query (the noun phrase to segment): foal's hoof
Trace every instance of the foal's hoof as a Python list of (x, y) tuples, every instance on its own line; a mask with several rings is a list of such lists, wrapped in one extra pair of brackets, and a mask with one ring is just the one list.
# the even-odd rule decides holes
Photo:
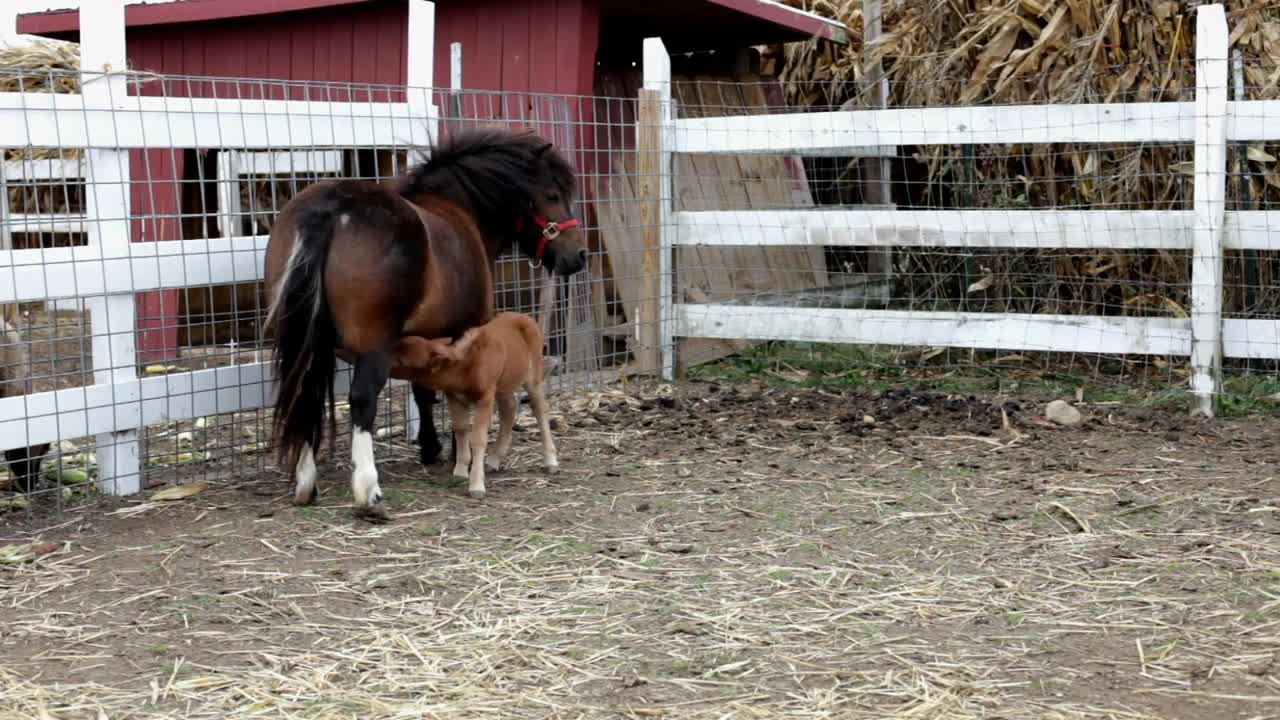
[(558, 461), (552, 460), (544, 465), (545, 472), (549, 475), (553, 475), (558, 473), (560, 467)]
[(453, 470), (452, 474), (454, 478), (467, 479), (470, 477), (468, 468), (461, 465), (456, 465)]
[(371, 523), (379, 524), (386, 523), (390, 518), (389, 514), (385, 506), (381, 501), (372, 505), (366, 506), (357, 506), (354, 511), (356, 517)]
[(501, 468), (501, 460), (491, 456), (491, 457), (487, 459), (485, 464), (488, 471), (499, 471)]
[(483, 500), (486, 495), (486, 489), (468, 489), (468, 495), (472, 498), (478, 500)]

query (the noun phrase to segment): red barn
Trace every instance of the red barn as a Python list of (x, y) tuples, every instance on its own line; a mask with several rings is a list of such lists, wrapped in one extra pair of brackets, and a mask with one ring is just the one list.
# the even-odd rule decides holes
[[(468, 94), (451, 109), (448, 97), (437, 95), (445, 115), (532, 125), (564, 148), (585, 173), (598, 164), (592, 151), (617, 139), (602, 140), (594, 119), (602, 75), (638, 66), (644, 37), (662, 37), (670, 52), (739, 51), (748, 47), (821, 37), (844, 43), (845, 27), (767, 0), (472, 0), (438, 0), (435, 10), (434, 76), (437, 89), (450, 86), (450, 45), (463, 45), (462, 86)], [(405, 86), (409, 42), (432, 42), (408, 36), (408, 5), (418, 0), (189, 0), (175, 3), (129, 5), (126, 10), (128, 60), (133, 69), (170, 76), (165, 82), (143, 85), (142, 92), (175, 96), (284, 98), (286, 87), (268, 80), (317, 81), (313, 88), (289, 85), (289, 99), (403, 101), (393, 88), (352, 89), (323, 82)], [(175, 239), (194, 232), (177, 218), (202, 212), (200, 190), (192, 196), (183, 186), (198, 184), (194, 148), (180, 152), (135, 150), (131, 164), (134, 214), (134, 239)], [(151, 359), (176, 355), (180, 312), (179, 290), (146, 293), (139, 296), (140, 355)], [(18, 18), (18, 32), (75, 41), (80, 33), (77, 9), (24, 15)], [(174, 76), (207, 76), (260, 79), (233, 83), (182, 79)]]

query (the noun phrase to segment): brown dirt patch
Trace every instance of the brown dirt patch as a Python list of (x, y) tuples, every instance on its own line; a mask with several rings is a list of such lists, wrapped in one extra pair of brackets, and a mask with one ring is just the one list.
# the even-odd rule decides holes
[(518, 434), (514, 468), (490, 478), (488, 500), (474, 503), (437, 468), (427, 479), (404, 449), (380, 448), (385, 491), (396, 518), (377, 527), (350, 518), (345, 463), (324, 463), (319, 507), (294, 509), (289, 485), (275, 476), (240, 478), (174, 504), (103, 500), (65, 511), (55, 526), (36, 530), (13, 519), (0, 529), (3, 543), (55, 543), (56, 550), (0, 569), (0, 717), (114, 717), (652, 717), (1181, 718), (1272, 717), (1280, 710), (1280, 494), (1272, 470), (1280, 456), (1278, 419), (1192, 421), (1179, 414), (1104, 405), (1085, 406), (1086, 423), (1064, 430), (1039, 420), (1040, 404), (901, 391), (887, 394), (695, 384), (643, 397), (609, 393), (558, 400), (563, 472), (549, 479), (538, 471), (536, 432)]

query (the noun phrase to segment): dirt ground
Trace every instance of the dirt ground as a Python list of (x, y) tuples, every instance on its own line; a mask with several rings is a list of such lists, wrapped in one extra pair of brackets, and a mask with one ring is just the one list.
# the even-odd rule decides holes
[(488, 499), (473, 501), (437, 467), (427, 476), (405, 447), (378, 447), (392, 522), (374, 526), (351, 518), (346, 460), (323, 461), (319, 506), (291, 507), (291, 487), (279, 475), (246, 476), (179, 501), (96, 501), (64, 512), (44, 526), (0, 518), (0, 543), (24, 548), (0, 567), (0, 718), (100, 718), (1251, 718), (1280, 717), (1280, 444), (1280, 418), (1189, 420), (1182, 413), (1084, 404), (1085, 423), (1062, 429), (1039, 418), (1043, 405), (896, 391), (887, 393), (692, 383), (628, 394), (613, 391), (557, 401), (562, 473), (549, 478), (538, 469), (536, 433), (524, 415), (511, 469), (490, 477)]

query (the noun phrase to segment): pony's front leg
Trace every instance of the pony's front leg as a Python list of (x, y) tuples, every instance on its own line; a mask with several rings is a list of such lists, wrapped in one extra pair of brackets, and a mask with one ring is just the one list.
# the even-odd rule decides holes
[(316, 479), (318, 473), (313, 450), (309, 443), (304, 443), (300, 452), (298, 461), (295, 467), (295, 493), (294, 504), (300, 506), (310, 505), (315, 503), (318, 494), (316, 484)]
[(412, 395), (420, 417), (420, 422), (417, 438), (420, 448), (420, 460), (423, 465), (429, 467), (433, 465), (441, 459), (442, 445), (438, 437), (434, 423), (434, 408), (437, 401), (436, 391), (428, 387), (412, 384)]
[(472, 410), (472, 425), (469, 438), (470, 442), (471, 457), (468, 494), (473, 498), (480, 499), (486, 496), (485, 479), (485, 456), (488, 439), (488, 432), (492, 418), (494, 406), (494, 398), (491, 394), (476, 402)]
[(373, 426), (376, 415), (377, 399), (389, 376), (391, 365), (390, 355), (382, 350), (359, 355), (355, 364), (350, 393), (350, 402), (352, 426), (352, 459), (353, 463), (352, 490), (356, 516), (375, 521), (386, 521), (388, 514), (382, 503), (383, 495), (379, 485), (373, 450)]
[(549, 474), (557, 471), (559, 466), (557, 452), (550, 428), (547, 402), (543, 382), (535, 382), (526, 385), (526, 390), (529, 396), (532, 409), (539, 426), (543, 447), (544, 467)]
[(470, 430), (470, 405), (460, 398), (452, 396), (447, 397), (452, 433), (455, 444), (455, 463), (452, 475), (457, 478), (467, 478), (471, 457), (468, 435)]

